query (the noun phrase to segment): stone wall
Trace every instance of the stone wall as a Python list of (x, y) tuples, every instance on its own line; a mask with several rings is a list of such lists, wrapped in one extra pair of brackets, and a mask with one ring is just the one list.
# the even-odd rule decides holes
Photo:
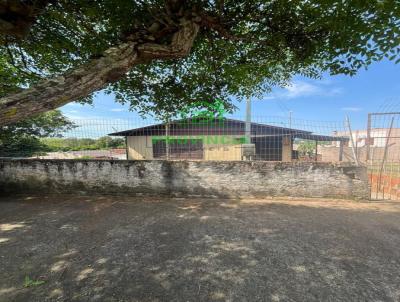
[(145, 161), (67, 160), (0, 159), (0, 192), (4, 193), (23, 192), (72, 192), (121, 193), (183, 196), (224, 197), (256, 197), (279, 196), (349, 198), (355, 199), (368, 197), (368, 185), (366, 169), (362, 167), (356, 167), (348, 164), (308, 163), (257, 162), (234, 161), (230, 162), (214, 161)]

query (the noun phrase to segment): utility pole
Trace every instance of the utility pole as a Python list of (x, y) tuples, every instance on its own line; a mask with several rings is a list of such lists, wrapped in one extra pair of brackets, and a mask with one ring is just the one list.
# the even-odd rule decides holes
[(352, 151), (354, 160), (357, 166), (359, 166), (359, 163), (357, 154), (355, 149), (355, 145), (352, 130), (351, 128), (349, 116), (346, 116), (346, 123), (348, 128), (351, 144)]
[(250, 144), (251, 142), (251, 100), (249, 96), (246, 100), (246, 115), (245, 132), (246, 144)]
[(166, 138), (165, 142), (166, 152), (166, 158), (168, 161), (170, 157), (169, 142), (169, 132), (170, 128), (169, 119), (167, 119), (167, 122), (165, 124), (165, 134)]
[(242, 159), (244, 158), (247, 160), (254, 160), (255, 156), (255, 144), (251, 144), (251, 102), (250, 95), (246, 100), (246, 111), (245, 132), (245, 143), (241, 145), (242, 149)]
[(372, 114), (370, 113), (368, 113), (367, 130), (366, 148), (366, 161), (367, 165), (369, 160), (370, 160), (371, 138), (371, 124)]

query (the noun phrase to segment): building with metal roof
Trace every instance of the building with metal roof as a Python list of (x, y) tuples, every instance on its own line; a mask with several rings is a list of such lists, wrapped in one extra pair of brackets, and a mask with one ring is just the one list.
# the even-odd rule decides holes
[(297, 158), (296, 153), (293, 149), (293, 142), (297, 139), (303, 139), (317, 141), (338, 141), (342, 143), (349, 139), (345, 137), (321, 135), (313, 133), (309, 131), (251, 122), (250, 127), (250, 132), (246, 134), (246, 121), (224, 118), (194, 118), (192, 119), (177, 120), (167, 123), (163, 123), (112, 133), (108, 135), (126, 137), (128, 159), (186, 159), (209, 160), (242, 160), (247, 158), (271, 161), (291, 161)]

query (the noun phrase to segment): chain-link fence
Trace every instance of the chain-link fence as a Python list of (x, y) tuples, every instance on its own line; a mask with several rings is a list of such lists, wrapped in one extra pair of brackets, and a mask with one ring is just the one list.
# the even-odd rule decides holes
[(381, 112), (369, 113), (366, 128), (352, 129), (350, 120), (341, 122), (313, 121), (283, 117), (263, 116), (252, 116), (250, 122), (244, 117), (200, 117), (163, 121), (151, 119), (82, 119), (70, 120), (68, 126), (56, 129), (42, 129), (37, 125), (11, 125), (0, 128), (0, 157), (56, 159), (152, 160), (240, 161), (244, 160), (259, 161), (305, 162), (348, 162), (367, 166), (372, 199), (383, 199), (400, 200), (400, 111), (395, 108), (384, 108)]
[(396, 200), (400, 199), (400, 111), (398, 112), (388, 112), (370, 113), (368, 116), (368, 122), (367, 131), (358, 136), (357, 140), (363, 144), (362, 148), (364, 152), (360, 156), (364, 158), (368, 165), (372, 199), (383, 199)]
[(361, 157), (358, 141), (351, 143), (348, 124), (341, 122), (313, 121), (280, 117), (266, 117), (254, 116), (246, 123), (245, 118), (205, 117), (189, 118), (164, 122), (148, 119), (116, 119), (72, 120), (73, 127), (55, 137), (51, 135), (44, 137), (37, 136), (27, 137), (2, 136), (0, 144), (0, 157), (33, 157), (55, 159), (91, 158), (96, 159), (128, 159), (132, 160), (155, 159), (181, 160), (185, 159), (196, 160), (239, 160), (294, 161), (352, 162)]

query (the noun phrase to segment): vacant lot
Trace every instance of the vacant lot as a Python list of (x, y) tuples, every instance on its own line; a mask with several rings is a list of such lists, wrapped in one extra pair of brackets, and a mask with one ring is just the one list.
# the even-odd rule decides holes
[(32, 196), (4, 197), (0, 199), (0, 301), (400, 301), (400, 203), (376, 203), (322, 200), (278, 200), (250, 201), (161, 199), (147, 199), (134, 197), (53, 195), (55, 196)]

